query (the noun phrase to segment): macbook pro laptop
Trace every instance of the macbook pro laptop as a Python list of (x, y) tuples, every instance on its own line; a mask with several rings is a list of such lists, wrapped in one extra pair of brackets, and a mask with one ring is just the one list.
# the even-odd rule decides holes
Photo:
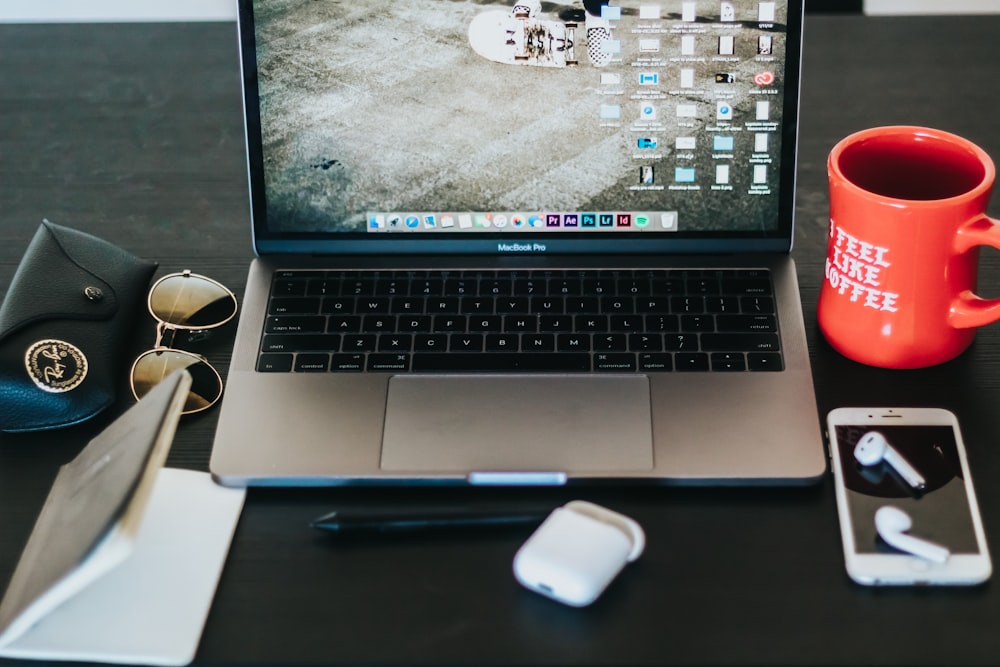
[(239, 19), (255, 258), (249, 276), (211, 461), (214, 477), (226, 485), (453, 484), (557, 484), (601, 480), (707, 484), (808, 483), (824, 473), (825, 461), (791, 249), (802, 14), (801, 0), (627, 0), (568, 2), (464, 0), (240, 0)]

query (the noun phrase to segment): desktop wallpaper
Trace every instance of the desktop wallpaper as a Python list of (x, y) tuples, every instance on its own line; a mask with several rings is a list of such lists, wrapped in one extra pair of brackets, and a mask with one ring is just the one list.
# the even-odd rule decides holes
[(679, 230), (767, 231), (777, 224), (787, 2), (695, 0), (554, 2), (491, 0), (351, 0), (262, 0), (253, 5), (268, 223), (273, 232), (363, 232), (373, 212), (482, 211), (675, 211)]

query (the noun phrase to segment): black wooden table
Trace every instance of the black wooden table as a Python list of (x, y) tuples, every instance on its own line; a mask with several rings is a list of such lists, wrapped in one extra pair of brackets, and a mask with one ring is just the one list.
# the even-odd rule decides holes
[[(994, 583), (968, 590), (871, 590), (852, 584), (844, 574), (830, 477), (806, 489), (622, 488), (517, 490), (251, 489), (199, 650), (197, 664), (639, 665), (1000, 665), (1000, 593)], [(215, 277), (240, 294), (251, 255), (235, 29), (233, 24), (0, 25), (0, 293), (4, 293), (25, 246), (42, 218), (83, 229), (160, 262), (160, 274), (186, 268)], [(814, 315), (823, 266), (827, 217), (825, 157), (836, 140), (853, 131), (880, 124), (924, 124), (962, 134), (1000, 158), (1000, 88), (995, 81), (1000, 17), (871, 19), (858, 16), (809, 16), (806, 26), (795, 258), (798, 266), (820, 412), (847, 405), (926, 405), (950, 408), (961, 418), (990, 546), (1000, 555), (1000, 329), (986, 326), (969, 352), (942, 367), (904, 372), (867, 368), (842, 359), (821, 340)], [(458, 502), (472, 494), (558, 503), (578, 496), (613, 506), (637, 519), (648, 532), (648, 550), (593, 607), (567, 609), (519, 588), (511, 575), (511, 558), (531, 529), (335, 542), (305, 526), (336, 503)], [(0, 437), (0, 585), (6, 584), (57, 468), (130, 401), (123, 399), (115, 411), (82, 426), (45, 434)], [(216, 413), (183, 422), (168, 464), (206, 470)], [(985, 295), (1000, 295), (1000, 258), (986, 250), (980, 278)], [(231, 338), (224, 332), (204, 351), (225, 371)], [(134, 352), (152, 344), (152, 321), (135, 335)]]

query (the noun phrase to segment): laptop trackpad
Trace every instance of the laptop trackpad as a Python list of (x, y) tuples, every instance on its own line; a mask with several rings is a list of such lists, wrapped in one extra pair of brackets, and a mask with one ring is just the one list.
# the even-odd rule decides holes
[(643, 375), (590, 376), (456, 375), (443, 376), (401, 375), (390, 378), (381, 459), (382, 470), (397, 471), (457, 473), (490, 472), (564, 472), (609, 473), (651, 470), (653, 465), (649, 380)]

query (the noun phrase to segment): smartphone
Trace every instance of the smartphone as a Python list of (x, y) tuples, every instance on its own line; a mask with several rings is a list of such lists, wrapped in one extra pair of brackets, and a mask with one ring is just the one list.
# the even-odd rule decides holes
[[(828, 413), (828, 427), (837, 504), (847, 573), (854, 581), (867, 585), (974, 585), (988, 580), (992, 567), (957, 417), (948, 410), (933, 408), (839, 408)], [(905, 525), (887, 523), (884, 518), (904, 515), (894, 510), (878, 511), (887, 505), (903, 512), (908, 519)], [(947, 552), (931, 551), (931, 547), (945, 547)]]

